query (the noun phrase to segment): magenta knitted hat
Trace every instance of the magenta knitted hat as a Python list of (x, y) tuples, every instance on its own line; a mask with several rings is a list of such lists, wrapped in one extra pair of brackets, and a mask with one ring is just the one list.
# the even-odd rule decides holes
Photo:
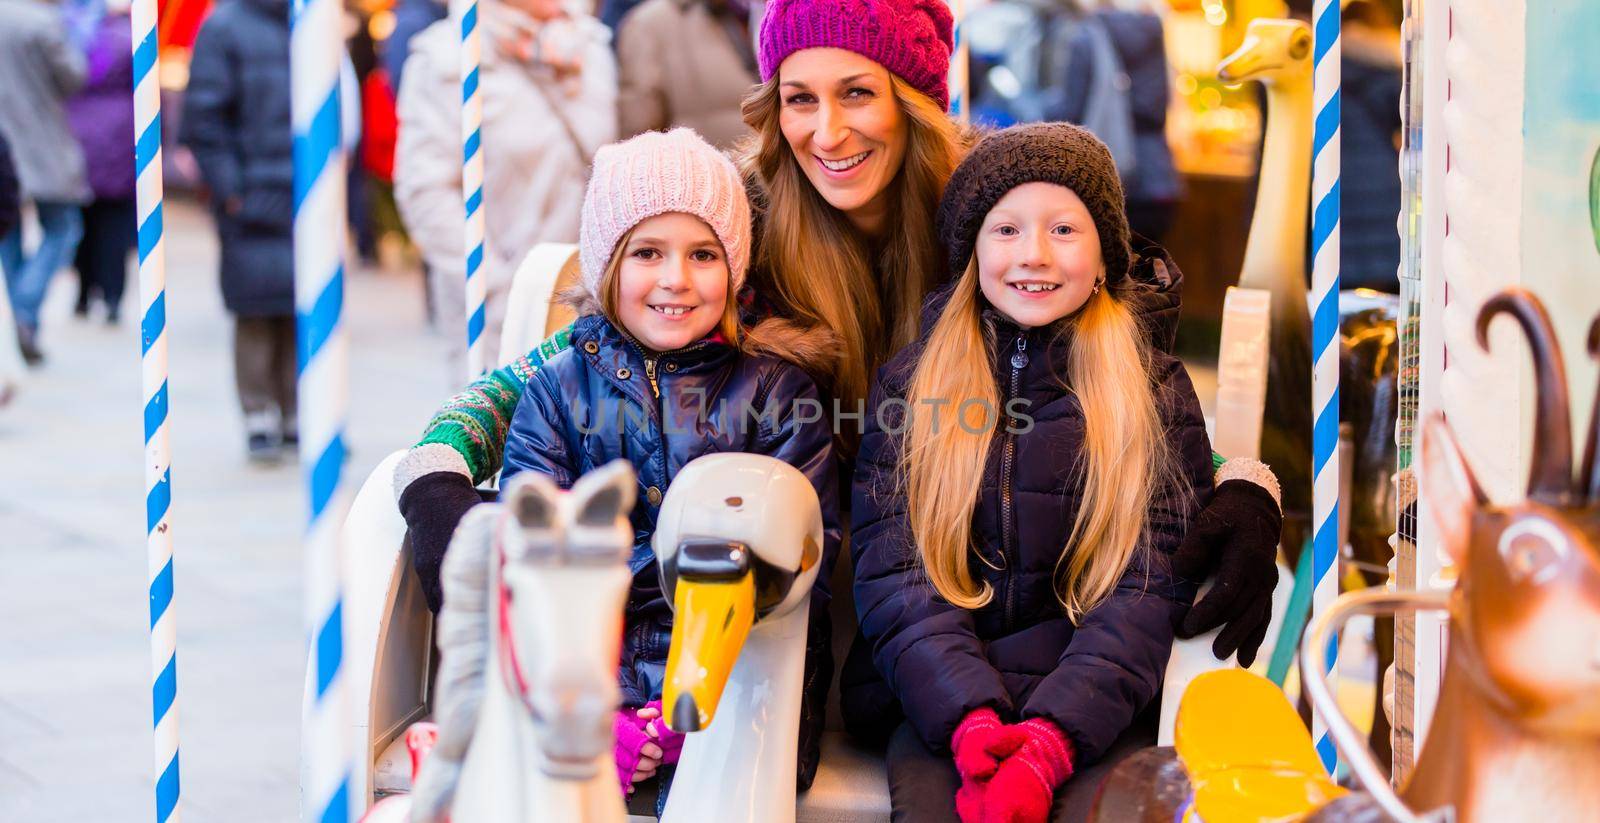
[(949, 110), (948, 74), (952, 47), (952, 15), (944, 0), (771, 0), (766, 7), (759, 34), (759, 66), (762, 83), (770, 80), (788, 55), (808, 48), (831, 47), (853, 51), (880, 64)]
[(689, 128), (676, 128), (669, 132), (646, 132), (630, 139), (602, 147), (595, 156), (582, 211), (580, 231), (580, 265), (583, 284), (591, 295), (598, 295), (605, 269), (620, 239), (635, 226), (651, 217), (674, 212), (692, 215), (708, 224), (724, 248), (730, 273), (730, 295), (737, 293), (743, 284), (748, 266), (752, 220), (746, 192), (732, 161)]

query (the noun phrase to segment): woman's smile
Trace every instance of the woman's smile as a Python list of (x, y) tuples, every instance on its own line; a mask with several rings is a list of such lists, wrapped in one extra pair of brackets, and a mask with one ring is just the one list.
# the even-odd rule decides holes
[(873, 153), (872, 149), (840, 159), (831, 159), (817, 155), (813, 155), (826, 173), (835, 178), (842, 180), (852, 176), (852, 172), (859, 170)]

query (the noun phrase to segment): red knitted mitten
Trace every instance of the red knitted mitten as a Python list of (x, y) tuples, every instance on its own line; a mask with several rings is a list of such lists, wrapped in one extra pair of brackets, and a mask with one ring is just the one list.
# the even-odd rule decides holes
[(1070, 742), (1057, 726), (1043, 718), (1034, 718), (1008, 728), (1023, 730), (1027, 738), (1023, 746), (1000, 764), (988, 784), (981, 823), (1048, 823), (1054, 793), (1073, 773), (1073, 750)]
[(958, 727), (952, 738), (951, 747), (954, 754), (954, 762), (963, 783), (955, 796), (957, 814), (963, 823), (979, 823), (989, 780), (994, 776), (1001, 760), (1015, 753), (1027, 740), (1026, 732), (1017, 726), (1008, 726), (1002, 723), (993, 708), (983, 707), (969, 712)]
[(981, 707), (968, 713), (957, 728), (950, 742), (956, 768), (964, 783), (992, 778), (1001, 760), (1017, 751), (1028, 740), (1026, 732), (1017, 727), (1002, 723), (997, 713), (991, 707)]

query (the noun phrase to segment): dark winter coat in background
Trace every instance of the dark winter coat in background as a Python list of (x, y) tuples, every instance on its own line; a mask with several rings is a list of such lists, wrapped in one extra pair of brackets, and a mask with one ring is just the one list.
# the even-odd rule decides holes
[(16, 169), (14, 165), (9, 145), (3, 134), (0, 134), (0, 237), (7, 235), (20, 221), (20, 210), (21, 194)]
[(67, 104), (68, 119), (86, 157), (88, 182), (95, 198), (102, 200), (130, 200), (136, 195), (136, 175), (133, 145), (135, 123), (132, 91), (131, 21), (126, 13), (101, 17), (88, 47), (88, 70), (84, 86)]
[[(890, 409), (882, 422), (871, 414), (858, 458), (852, 496), (852, 547), (856, 609), (874, 662), (924, 743), (933, 751), (947, 751), (954, 729), (969, 711), (989, 704), (1011, 721), (1034, 716), (1050, 719), (1071, 738), (1079, 765), (1096, 761), (1159, 691), (1178, 622), (1192, 600), (1196, 586), (1173, 575), (1168, 559), (1212, 488), (1212, 458), (1199, 403), (1182, 363), (1164, 352), (1154, 355), (1152, 375), (1177, 470), (1149, 511), (1148, 534), (1112, 593), (1074, 627), (1057, 598), (1053, 580), (1084, 493), (1080, 462), (1085, 421), (1078, 399), (1064, 386), (1070, 337), (1057, 326), (1025, 330), (987, 309), (990, 359), (1005, 402), (1023, 397), (1033, 428), (1010, 436), (1003, 429), (992, 441), (973, 521), (973, 572), (994, 587), (991, 603), (972, 611), (951, 606), (929, 583), (912, 540), (905, 498), (899, 490), (899, 404), (881, 405), (903, 395), (933, 322), (948, 298), (948, 288), (930, 297), (923, 315), (923, 338), (894, 357), (879, 373), (868, 407)], [(1145, 293), (1141, 313), (1158, 340), (1170, 340), (1166, 322), (1178, 299), (1175, 280), (1167, 291)], [(1134, 268), (1148, 271), (1155, 261), (1146, 256)]]
[(223, 0), (204, 23), (195, 41), (179, 139), (192, 150), (210, 192), (221, 243), (220, 275), (224, 301), (229, 311), (239, 316), (281, 316), (293, 314), (293, 168), (287, 0)]
[[(540, 471), (566, 489), (580, 476), (620, 457), (634, 465), (638, 476), (637, 501), (631, 516), (636, 540), (630, 565), (635, 577), (628, 600), (621, 676), (624, 704), (636, 706), (660, 697), (671, 632), (671, 605), (662, 592), (652, 541), (662, 500), (678, 470), (694, 459), (717, 452), (750, 452), (778, 458), (802, 471), (817, 488), (825, 526), (823, 556), (811, 602), (813, 622), (829, 608), (828, 577), (840, 545), (837, 467), (827, 418), (807, 423), (796, 419), (797, 401), (818, 401), (814, 380), (796, 366), (772, 356), (740, 355), (729, 345), (708, 340), (647, 360), (645, 351), (602, 316), (591, 313), (575, 321), (570, 347), (545, 362), (528, 382), (509, 427), (502, 478), (508, 479), (520, 471)], [(807, 693), (801, 717), (801, 783), (809, 785), (832, 666), (816, 677), (808, 660)], [(824, 646), (827, 632), (813, 630)]]
[(1402, 202), (1397, 137), (1402, 126), (1399, 105), (1403, 81), (1397, 42), (1368, 33), (1371, 29), (1347, 25), (1341, 70), (1342, 74), (1341, 161), (1342, 168), (1340, 233), (1340, 270), (1344, 288), (1364, 287), (1397, 293), (1400, 244), (1397, 222)]
[[(1170, 99), (1170, 80), (1161, 18), (1151, 12), (1097, 11), (1093, 16), (1104, 26), (1128, 79), (1127, 93), (1134, 134), (1135, 167), (1123, 176), (1127, 198), (1131, 203), (1175, 201), (1181, 194), (1181, 185), (1166, 136), (1167, 109)], [(1062, 109), (1050, 112), (1048, 119), (1082, 123), (1092, 80), (1092, 51), (1087, 42), (1088, 33), (1081, 24), (1076, 31), (1065, 72), (1061, 77), (1064, 84)]]

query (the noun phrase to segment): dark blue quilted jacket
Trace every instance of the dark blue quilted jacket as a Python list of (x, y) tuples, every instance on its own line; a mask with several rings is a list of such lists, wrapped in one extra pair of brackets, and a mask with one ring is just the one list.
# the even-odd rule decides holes
[[(1172, 575), (1168, 559), (1180, 541), (1191, 515), (1205, 502), (1212, 484), (1211, 452), (1198, 401), (1183, 364), (1168, 354), (1154, 354), (1153, 373), (1178, 472), (1149, 513), (1148, 537), (1110, 596), (1073, 626), (1056, 597), (1052, 579), (1081, 502), (1082, 480), (1079, 471), (1085, 417), (1075, 396), (1063, 385), (1070, 338), (1053, 327), (1025, 330), (987, 311), (990, 359), (1005, 402), (1022, 397), (1034, 425), (1023, 434), (997, 433), (991, 445), (973, 522), (974, 559), (970, 567), (994, 588), (993, 601), (973, 612), (951, 606), (929, 584), (912, 544), (904, 497), (896, 491), (899, 419), (870, 420), (857, 460), (852, 500), (852, 550), (855, 567), (855, 604), (872, 659), (926, 745), (946, 752), (954, 729), (969, 710), (990, 704), (1011, 720), (1037, 716), (1049, 718), (1073, 740), (1079, 765), (1097, 760), (1160, 688), (1177, 624), (1193, 598), (1195, 586)], [(923, 341), (899, 353), (879, 372), (868, 407), (877, 408), (887, 398), (902, 398)], [(924, 334), (948, 296), (944, 291), (929, 298)]]
[(827, 579), (839, 547), (837, 469), (828, 422), (796, 422), (795, 401), (817, 401), (815, 382), (802, 369), (772, 356), (742, 355), (724, 342), (703, 341), (677, 351), (652, 356), (600, 315), (588, 315), (575, 322), (571, 347), (547, 361), (530, 379), (513, 416), (506, 445), (503, 478), (524, 470), (542, 471), (566, 489), (582, 474), (620, 457), (633, 464), (638, 474), (637, 502), (632, 512), (635, 540), (631, 565), (636, 577), (629, 597), (621, 676), (625, 704), (639, 705), (659, 697), (671, 630), (671, 607), (662, 593), (651, 542), (662, 498), (677, 472), (696, 457), (719, 452), (748, 452), (776, 457), (796, 467), (814, 482), (821, 502), (825, 529), (824, 558), (812, 596), (812, 614), (825, 613), (829, 596)]

